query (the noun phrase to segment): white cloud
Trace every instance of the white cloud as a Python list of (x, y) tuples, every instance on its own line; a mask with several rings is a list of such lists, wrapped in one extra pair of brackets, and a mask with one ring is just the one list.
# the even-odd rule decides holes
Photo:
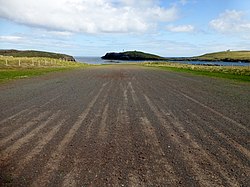
[[(59, 49), (57, 48), (64, 49), (71, 49), (75, 47), (76, 46), (69, 38), (68, 40), (64, 37), (63, 41), (62, 39), (61, 41), (57, 34), (56, 37), (51, 38), (45, 37), (40, 33), (33, 33), (35, 34), (31, 34), (5, 35), (0, 35), (0, 48), (4, 49), (9, 48), (16, 48), (22, 46), (26, 48), (27, 49), (42, 49), (46, 50), (46, 47), (52, 48), (55, 51)], [(11, 46), (13, 47), (8, 47)]]
[(15, 42), (13, 43), (20, 42), (23, 38), (22, 37), (13, 35), (4, 35), (0, 36), (0, 41), (3, 42), (8, 42), (12, 43)]
[(170, 25), (166, 27), (167, 30), (173, 32), (193, 32), (195, 30), (193, 26), (191, 25), (180, 25), (176, 26)]
[(73, 34), (73, 33), (65, 31), (47, 31), (49, 32), (47, 33), (52, 35), (66, 37), (74, 35)]
[(73, 36), (74, 34), (74, 33), (66, 31), (54, 31), (50, 30), (38, 29), (33, 29), (34, 31), (35, 32), (39, 34), (43, 37), (46, 37), (50, 38), (48, 37), (59, 38), (68, 38)]
[(113, 0), (112, 2), (116, 2), (116, 3), (118, 2), (119, 4), (119, 2), (123, 5), (133, 6), (146, 7), (152, 6), (159, 3), (159, 1), (157, 0), (139, 0), (141, 1), (135, 0), (119, 0), (121, 1), (117, 0)]
[(48, 30), (73, 32), (94, 33), (116, 32), (120, 33), (135, 32), (143, 32), (154, 26), (159, 24), (161, 22), (167, 22), (176, 20), (178, 17), (178, 9), (174, 6), (167, 8), (162, 7), (159, 5), (157, 0), (146, 0), (142, 1), (134, 0), (51, 0), (21, 0), (0, 0), (0, 17), (3, 18), (27, 25), (42, 28), (47, 28)]
[(225, 12), (219, 15), (219, 17), (213, 20), (209, 23), (212, 28), (217, 31), (223, 33), (250, 33), (250, 20), (248, 20), (244, 19), (244, 12), (240, 11), (232, 10), (226, 10)]

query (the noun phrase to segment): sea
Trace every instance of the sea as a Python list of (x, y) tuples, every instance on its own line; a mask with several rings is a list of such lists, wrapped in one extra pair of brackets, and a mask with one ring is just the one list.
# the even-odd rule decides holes
[[(114, 60), (105, 60), (100, 57), (81, 57), (77, 56), (73, 58), (75, 58), (77, 62), (81, 62), (91, 64), (97, 64), (95, 65), (102, 64), (109, 64), (126, 63), (137, 63), (150, 62), (154, 62), (152, 61), (132, 61)], [(208, 65), (227, 66), (249, 66), (250, 68), (250, 63), (238, 62), (230, 62), (212, 61), (214, 62), (208, 61), (168, 61), (171, 62), (176, 62), (185, 64), (202, 65)], [(160, 62), (162, 61), (158, 61), (156, 62)], [(163, 60), (162, 62), (164, 62)]]

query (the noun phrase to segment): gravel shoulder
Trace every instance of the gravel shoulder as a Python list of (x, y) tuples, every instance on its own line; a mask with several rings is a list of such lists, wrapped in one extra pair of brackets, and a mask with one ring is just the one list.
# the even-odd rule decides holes
[(55, 73), (33, 78), (15, 81), (0, 86), (0, 178), (0, 186), (148, 186), (250, 186), (250, 94), (250, 84), (221, 79), (211, 78), (182, 73), (169, 72), (132, 65), (108, 65)]

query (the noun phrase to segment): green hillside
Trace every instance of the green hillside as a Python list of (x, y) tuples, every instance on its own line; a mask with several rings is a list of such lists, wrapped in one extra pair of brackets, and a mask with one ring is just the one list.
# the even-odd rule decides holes
[(226, 51), (222, 52), (218, 52), (205, 54), (194, 58), (198, 58), (200, 60), (217, 61), (237, 61), (250, 62), (250, 51)]
[(48, 58), (61, 59), (69, 61), (75, 61), (75, 60), (72, 56), (64, 54), (48, 52), (41, 51), (29, 50), (22, 51), (20, 50), (0, 50), (0, 55), (5, 56), (22, 57), (44, 57)]

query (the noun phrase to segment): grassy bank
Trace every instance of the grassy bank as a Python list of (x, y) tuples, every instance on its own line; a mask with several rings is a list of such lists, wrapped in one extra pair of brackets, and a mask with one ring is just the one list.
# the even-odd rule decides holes
[(204, 55), (197, 57), (199, 60), (216, 61), (243, 61), (250, 62), (250, 51), (223, 51), (225, 52), (220, 52), (204, 54)]
[(70, 69), (68, 68), (38, 68), (36, 69), (0, 69), (0, 83), (3, 82), (10, 80), (17, 79), (26, 78), (34, 76), (42, 75), (50, 72), (63, 71)]
[(172, 63), (163, 63), (154, 62), (150, 63), (145, 63), (142, 65), (149, 67), (156, 67), (165, 70), (178, 72), (191, 73), (196, 75), (200, 75), (205, 76), (223, 78), (230, 79), (247, 82), (250, 82), (250, 67), (236, 66), (231, 67), (225, 66), (212, 66), (192, 65), (188, 64)]
[(167, 58), (166, 61), (203, 61), (212, 61), (217, 62), (215, 61), (234, 62), (241, 62), (250, 63), (250, 51), (223, 51), (221, 52), (209, 53), (199, 56), (189, 57)]
[(87, 67), (88, 65), (87, 64), (79, 63), (57, 59), (49, 58), (36, 57), (32, 58), (26, 57), (0, 57), (0, 83), (10, 80), (16, 79), (25, 78), (41, 75), (52, 72), (63, 71), (72, 69), (77, 68)]
[(44, 51), (26, 50), (6, 50), (2, 49), (4, 50), (0, 50), (0, 55), (4, 56), (21, 57), (39, 57), (48, 58), (59, 59), (63, 59), (71, 61), (75, 61), (75, 60), (72, 56), (64, 54), (49, 52)]

